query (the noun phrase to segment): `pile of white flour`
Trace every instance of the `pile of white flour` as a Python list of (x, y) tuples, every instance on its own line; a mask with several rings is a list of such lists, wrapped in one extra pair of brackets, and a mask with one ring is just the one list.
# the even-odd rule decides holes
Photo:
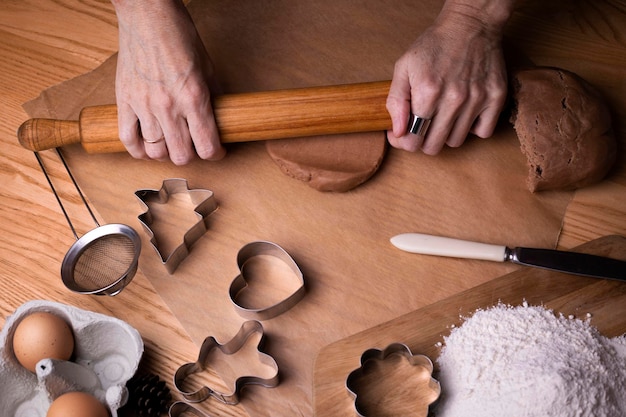
[(626, 335), (612, 339), (603, 336), (589, 322), (571, 317), (558, 316), (546, 308), (525, 305), (516, 307), (498, 305), (487, 310), (478, 310), (447, 337), (437, 362), (440, 368), (439, 379), (442, 389), (442, 396), (434, 409), (436, 417), (622, 417), (626, 416)]

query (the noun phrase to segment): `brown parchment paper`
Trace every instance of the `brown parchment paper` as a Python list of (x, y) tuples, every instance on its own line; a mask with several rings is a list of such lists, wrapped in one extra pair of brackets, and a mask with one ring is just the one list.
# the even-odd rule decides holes
[[(106, 222), (124, 222), (140, 229), (137, 217), (143, 211), (133, 194), (137, 189), (159, 189), (164, 178), (187, 178), (190, 187), (214, 190), (219, 209), (211, 216), (209, 229), (172, 276), (167, 273), (145, 235), (140, 267), (198, 345), (210, 334), (225, 344), (236, 333), (244, 319), (238, 316), (228, 298), (228, 287), (238, 272), (235, 258), (240, 247), (254, 240), (272, 240), (290, 253), (303, 270), (308, 293), (298, 305), (280, 316), (263, 322), (268, 342), (267, 351), (277, 359), (282, 384), (272, 389), (255, 386), (244, 389), (241, 406), (251, 415), (312, 415), (312, 375), (318, 350), (325, 345), (516, 269), (512, 265), (421, 256), (401, 252), (389, 245), (389, 237), (402, 232), (425, 232), (513, 246), (555, 247), (564, 213), (572, 194), (567, 192), (529, 193), (525, 185), (527, 167), (512, 127), (504, 121), (492, 139), (471, 139), (460, 149), (447, 149), (435, 157), (390, 149), (378, 172), (368, 182), (347, 193), (322, 193), (282, 174), (259, 143), (230, 145), (226, 159), (216, 162), (196, 161), (181, 168), (168, 163), (135, 160), (125, 154), (88, 155), (77, 145), (65, 150), (81, 186)], [(194, 0), (189, 7), (216, 65), (225, 92), (255, 91), (391, 79), (394, 61), (432, 21), (441, 7), (440, 1), (357, 1), (353, 0), (269, 1)], [(74, 119), (83, 106), (114, 102), (115, 56), (92, 72), (49, 89), (24, 106), (30, 116)], [(202, 405), (210, 411), (211, 400)]]

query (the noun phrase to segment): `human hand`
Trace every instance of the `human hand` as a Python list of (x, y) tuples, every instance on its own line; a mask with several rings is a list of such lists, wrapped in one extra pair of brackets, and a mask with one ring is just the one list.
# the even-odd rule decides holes
[[(414, 152), (421, 149), (425, 154), (436, 155), (446, 145), (453, 147), (461, 146), (469, 133), (485, 138), (492, 135), (506, 99), (507, 77), (501, 45), (501, 29), (503, 25), (501, 15), (497, 20), (498, 24), (491, 25), (485, 19), (484, 9), (465, 6), (461, 8), (448, 5), (442, 11), (435, 23), (421, 35), (409, 49), (396, 63), (386, 106), (392, 118), (392, 130), (387, 133), (390, 144), (397, 148)], [(407, 127), (410, 114), (432, 120), (425, 136), (408, 133)], [(477, 11), (476, 18), (471, 12)], [(499, 10), (507, 16), (506, 11)]]
[(211, 104), (211, 91), (215, 89), (212, 63), (185, 7), (179, 0), (113, 0), (118, 18), (119, 32), (119, 49), (116, 79), (116, 93), (118, 112), (119, 136), (129, 153), (136, 158), (169, 160), (178, 165), (189, 163), (197, 154), (201, 159), (218, 160), (226, 154), (220, 142)]

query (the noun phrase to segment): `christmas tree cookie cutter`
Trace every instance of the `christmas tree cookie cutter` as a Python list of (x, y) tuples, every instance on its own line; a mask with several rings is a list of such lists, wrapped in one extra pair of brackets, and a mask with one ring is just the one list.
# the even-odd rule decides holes
[[(145, 210), (138, 218), (150, 238), (150, 242), (159, 256), (168, 273), (172, 274), (183, 260), (187, 257), (193, 244), (207, 231), (209, 217), (218, 207), (212, 191), (204, 189), (190, 189), (186, 179), (172, 178), (163, 180), (162, 186), (159, 190), (151, 189), (142, 189), (135, 192), (136, 196)], [(194, 212), (199, 220), (186, 231), (181, 243), (169, 253), (165, 253), (151, 228), (154, 220), (150, 206), (154, 204), (166, 204), (172, 195), (182, 193), (187, 194), (194, 205)]]

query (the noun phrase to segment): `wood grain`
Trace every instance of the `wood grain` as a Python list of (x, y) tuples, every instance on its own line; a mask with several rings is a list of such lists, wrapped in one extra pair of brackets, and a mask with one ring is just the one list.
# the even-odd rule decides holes
[[(139, 372), (155, 372), (173, 389), (172, 376), (179, 365), (196, 359), (199, 349), (141, 271), (121, 294), (115, 297), (84, 296), (72, 293), (63, 286), (60, 276), (60, 264), (66, 252), (74, 241), (74, 237), (50, 189), (33, 153), (21, 148), (16, 141), (16, 129), (27, 117), (20, 104), (38, 95), (41, 90), (90, 70), (98, 65), (116, 49), (115, 15), (109, 2), (90, 1), (82, 2), (2, 1), (0, 17), (0, 109), (3, 115), (0, 125), (0, 139), (3, 151), (0, 157), (0, 264), (0, 326), (4, 325), (7, 317), (26, 301), (40, 299), (55, 301), (122, 319), (137, 329), (144, 340), (145, 350)], [(75, 226), (80, 236), (95, 226), (54, 152), (45, 151), (42, 156)], [(211, 401), (204, 409), (225, 416), (247, 416), (243, 407), (227, 406)], [(219, 385), (222, 379), (214, 373), (206, 378)], [(101, 222), (105, 222), (95, 210)], [(180, 398), (174, 390), (174, 398)], [(125, 411), (124, 416), (133, 414)]]
[[(2, 172), (2, 180), (14, 183), (16, 193), (3, 195), (2, 216), (1, 231), (13, 239), (3, 242), (3, 267), (0, 283), (3, 322), (23, 302), (34, 299), (52, 300), (113, 316), (126, 321), (139, 331), (145, 343), (145, 352), (139, 372), (154, 372), (167, 382), (173, 391), (172, 376), (178, 367), (197, 358), (199, 350), (144, 275), (139, 271), (127, 288), (115, 297), (78, 295), (70, 292), (62, 284), (59, 273), (60, 261), (75, 239), (32, 153), (22, 163), (19, 176), (7, 177), (8, 172)], [(46, 151), (42, 156), (46, 167), (79, 236), (96, 227), (54, 151)], [(216, 402), (215, 407), (226, 415), (246, 415), (241, 407), (226, 406)], [(222, 379), (213, 371), (206, 379), (216, 386), (223, 385)], [(33, 230), (46, 230), (43, 234), (31, 232)], [(17, 217), (18, 212), (29, 214)], [(181, 398), (174, 390), (175, 398)]]
[(563, 220), (563, 227), (559, 242), (560, 248), (570, 248), (611, 233), (626, 235), (626, 229), (623, 222), (626, 203), (626, 90), (623, 81), (626, 64), (626, 4), (623, 0), (566, 2), (560, 1), (547, 3), (539, 0), (528, 0), (521, 3), (507, 27), (507, 36), (525, 52), (535, 64), (562, 67), (577, 73), (599, 88), (610, 105), (619, 149), (618, 161), (606, 180), (600, 184), (580, 190), (576, 194)]
[[(460, 153), (446, 152), (440, 160), (392, 152), (375, 179), (354, 192), (339, 196), (303, 190), (276, 172), (259, 143), (231, 147), (227, 160), (213, 165), (196, 162), (186, 169), (111, 155), (86, 156), (80, 148), (65, 149), (79, 180), (104, 221), (135, 223), (140, 210), (131, 192), (139, 188), (160, 186), (162, 178), (193, 177), (192, 186), (216, 189), (221, 207), (210, 232), (200, 241), (175, 278), (167, 276), (148, 244), (142, 254), (141, 270), (129, 287), (116, 298), (79, 297), (64, 290), (58, 275), (59, 263), (73, 239), (32, 153), (17, 145), (16, 130), (28, 116), (20, 106), (47, 88), (98, 67), (117, 50), (116, 16), (107, 1), (2, 0), (0, 18), (0, 111), (0, 139), (4, 148), (0, 160), (0, 256), (3, 268), (0, 272), (0, 311), (4, 318), (27, 299), (49, 299), (120, 317), (139, 329), (147, 342), (146, 366), (168, 380), (180, 362), (194, 359), (199, 340), (216, 333), (222, 341), (233, 335), (242, 321), (222, 295), (237, 272), (233, 259), (239, 246), (252, 239), (269, 238), (292, 252), (307, 276), (307, 297), (288, 314), (268, 322), (270, 349), (287, 351), (279, 360), (283, 383), (273, 390), (254, 387), (245, 393), (243, 405), (232, 408), (213, 402), (204, 405), (215, 415), (298, 415), (313, 414), (313, 358), (327, 344), (471, 288), (513, 269), (487, 268), (483, 263), (452, 260), (423, 264), (406, 255), (400, 258), (382, 243), (392, 234), (412, 229), (498, 243), (538, 244), (538, 237), (518, 227), (526, 223), (540, 230), (557, 224), (557, 232), (541, 239), (541, 245), (553, 245), (563, 222), (557, 245), (567, 249), (603, 235), (626, 234), (626, 168), (624, 164), (626, 91), (623, 80), (626, 34), (625, 1), (526, 1), (514, 14), (506, 33), (516, 47), (538, 64), (560, 66), (574, 71), (602, 89), (615, 113), (615, 125), (621, 145), (619, 162), (605, 183), (576, 192), (563, 218), (529, 218), (527, 204), (552, 206), (548, 195), (512, 201), (510, 189), (526, 177), (516, 178), (516, 164), (505, 164), (485, 148), (504, 153), (518, 151), (513, 140), (471, 141), (463, 151), (478, 166), (498, 166), (504, 180), (503, 187), (465, 180), (442, 193), (457, 194), (459, 204), (438, 206), (424, 192), (447, 175), (446, 169), (473, 179), (458, 162)], [(221, 1), (208, 2), (216, 13), (206, 16), (210, 24), (202, 30), (226, 91), (234, 93), (389, 79), (394, 61), (436, 15), (442, 1), (397, 1), (392, 9), (384, 2), (343, 2), (319, 0), (305, 3), (279, 2), (266, 3)], [(622, 332), (620, 321), (607, 320), (613, 315), (623, 316), (624, 303), (616, 307), (604, 301), (624, 291), (605, 281), (582, 287), (569, 280), (536, 283), (547, 291), (587, 289), (582, 305), (568, 298), (554, 299), (551, 305), (563, 311), (592, 311), (608, 335)], [(56, 163), (49, 164), (81, 233), (94, 226)], [(355, 352), (378, 341), (372, 331), (371, 339), (348, 344)], [(491, 201), (506, 202), (507, 211), (498, 214), (487, 210)], [(328, 400), (346, 401), (346, 391), (331, 389)], [(441, 330), (426, 322), (423, 331), (439, 335)], [(481, 204), (470, 204), (477, 192), (486, 193)], [(439, 320), (442, 314), (430, 308), (428, 318)], [(392, 12), (397, 16), (393, 23), (383, 17)], [(84, 91), (89, 97), (99, 94), (99, 89)], [(433, 221), (426, 216), (435, 211), (439, 216)], [(341, 355), (327, 360), (343, 362)], [(500, 297), (494, 288), (492, 301)], [(263, 13), (272, 18), (257, 19)]]
[[(478, 308), (488, 308), (500, 302), (505, 304), (518, 305), (525, 301), (532, 305), (543, 305), (559, 314), (572, 315), (584, 318), (589, 313), (592, 318), (592, 324), (608, 337), (618, 336), (626, 333), (626, 319), (623, 315), (615, 316), (616, 312), (623, 311), (626, 300), (626, 282), (590, 279), (549, 271), (530, 268), (524, 268), (514, 272), (369, 329), (331, 344), (321, 349), (316, 360), (314, 376), (314, 393), (315, 415), (320, 416), (354, 416), (354, 404), (345, 387), (346, 378), (352, 370), (358, 368), (361, 355), (365, 350), (373, 348), (382, 349), (392, 343), (404, 343), (416, 354), (424, 354), (436, 363), (441, 343), (452, 327), (462, 324), (462, 318), (470, 315)], [(584, 252), (626, 260), (626, 238), (619, 236), (607, 236), (580, 246), (576, 251)], [(386, 405), (393, 409), (401, 409), (402, 405), (391, 402)], [(396, 380), (396, 386), (401, 386), (406, 382)]]

